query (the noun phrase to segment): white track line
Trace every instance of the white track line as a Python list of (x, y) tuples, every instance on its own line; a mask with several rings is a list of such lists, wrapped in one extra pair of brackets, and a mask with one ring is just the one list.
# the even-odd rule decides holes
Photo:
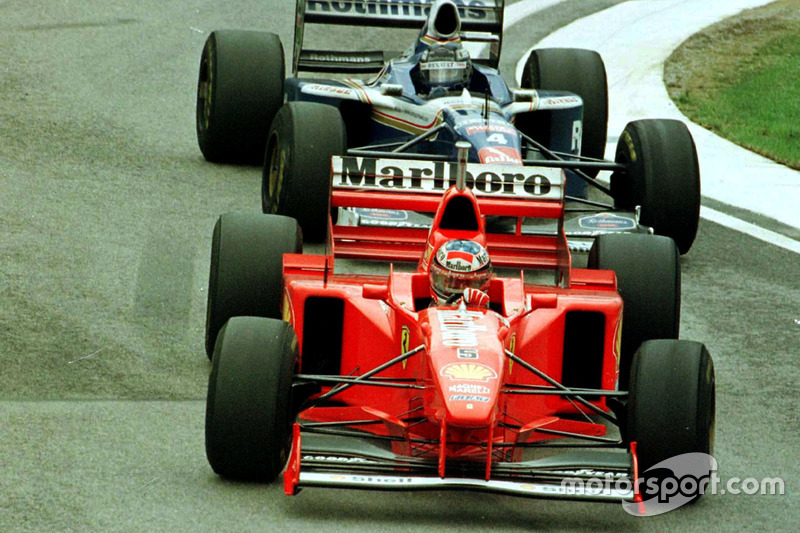
[(800, 254), (800, 242), (792, 239), (783, 235), (742, 220), (705, 206), (701, 206), (701, 216), (705, 219), (718, 224), (748, 235), (760, 240), (796, 253)]
[(504, 30), (516, 24), (532, 14), (562, 2), (565, 0), (524, 0), (506, 7), (504, 13)]
[[(688, 123), (697, 144), (703, 183), (703, 196), (761, 214), (793, 227), (800, 228), (800, 174), (741, 148), (692, 123), (680, 113), (670, 99), (663, 84), (663, 65), (670, 53), (692, 34), (711, 24), (748, 8), (766, 4), (770, 0), (727, 0), (723, 2), (710, 2), (706, 0), (640, 0), (622, 3), (574, 22), (543, 39), (534, 47), (571, 47), (595, 49), (604, 57), (609, 79), (610, 130), (612, 138), (620, 133), (627, 122), (639, 118), (676, 118)], [(784, 248), (797, 252), (800, 242), (721, 213), (704, 208), (700, 213), (704, 218)], [(523, 2), (512, 5), (523, 13), (523, 5), (533, 7), (541, 2)], [(526, 57), (526, 52), (516, 67), (518, 82)], [(609, 143), (609, 149), (613, 158), (614, 143)], [(519, 22), (521, 17), (506, 26)]]

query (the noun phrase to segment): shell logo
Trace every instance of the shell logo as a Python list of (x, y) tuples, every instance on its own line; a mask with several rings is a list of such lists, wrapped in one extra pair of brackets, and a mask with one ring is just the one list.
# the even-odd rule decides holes
[(448, 377), (452, 380), (459, 380), (487, 382), (491, 379), (497, 379), (497, 373), (491, 368), (481, 364), (473, 363), (451, 363), (441, 369), (440, 374)]

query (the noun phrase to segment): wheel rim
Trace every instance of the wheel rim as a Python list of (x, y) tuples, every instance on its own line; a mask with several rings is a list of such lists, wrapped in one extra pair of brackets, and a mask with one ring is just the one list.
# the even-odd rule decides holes
[(204, 131), (209, 128), (211, 113), (211, 105), (213, 93), (213, 58), (210, 40), (206, 46), (202, 55), (197, 92), (197, 126), (199, 131)]
[(266, 201), (265, 203), (268, 207), (268, 212), (275, 215), (278, 211), (283, 183), (283, 176), (287, 155), (286, 151), (279, 149), (279, 142), (274, 135), (270, 142), (267, 159), (269, 166), (267, 170), (267, 177), (265, 191)]

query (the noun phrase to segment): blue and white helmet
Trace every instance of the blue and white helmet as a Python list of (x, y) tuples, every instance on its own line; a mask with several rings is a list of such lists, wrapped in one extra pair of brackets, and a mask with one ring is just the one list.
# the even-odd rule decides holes
[(436, 44), (423, 51), (414, 77), (417, 87), (417, 91), (422, 94), (431, 95), (438, 89), (442, 92), (459, 91), (467, 87), (472, 77), (473, 69), (469, 54), (457, 41), (440, 44)]

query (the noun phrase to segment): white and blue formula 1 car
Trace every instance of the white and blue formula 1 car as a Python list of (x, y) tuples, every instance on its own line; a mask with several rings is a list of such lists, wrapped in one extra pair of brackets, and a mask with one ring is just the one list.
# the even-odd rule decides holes
[[(197, 136), (204, 158), (214, 162), (263, 164), (262, 211), (297, 218), (308, 242), (328, 239), (329, 213), (335, 224), (352, 226), (429, 227), (431, 214), (384, 207), (335, 206), (330, 202), (331, 156), (343, 156), (342, 185), (360, 189), (404, 189), (408, 194), (441, 195), (455, 180), (457, 143), (469, 143), (467, 186), (482, 195), (530, 198), (547, 193), (549, 174), (565, 172), (567, 213), (560, 228), (544, 227), (536, 221), (513, 223), (514, 217), (498, 217), (489, 224), (508, 225), (508, 233), (566, 232), (572, 251), (588, 251), (596, 235), (612, 232), (654, 233), (671, 237), (682, 254), (688, 252), (695, 238), (699, 219), (700, 181), (696, 149), (690, 133), (681, 121), (656, 119), (630, 121), (621, 134), (614, 161), (603, 160), (607, 137), (608, 107), (606, 72), (598, 53), (580, 49), (534, 49), (526, 61), (521, 88), (512, 90), (497, 70), (502, 43), (504, 0), (297, 0), (291, 77), (285, 77), (284, 51), (278, 35), (268, 32), (229, 30), (211, 32), (202, 51), (197, 98)], [(406, 51), (392, 52), (393, 38), (379, 42), (385, 49), (361, 51), (308, 48), (307, 43), (322, 34), (332, 43), (340, 26), (382, 29), (390, 36), (404, 29), (420, 29), (417, 37)], [(610, 171), (610, 185), (596, 179), (599, 171)], [(327, 78), (310, 77), (307, 73), (328, 74)], [(601, 193), (589, 195), (589, 186)]]

